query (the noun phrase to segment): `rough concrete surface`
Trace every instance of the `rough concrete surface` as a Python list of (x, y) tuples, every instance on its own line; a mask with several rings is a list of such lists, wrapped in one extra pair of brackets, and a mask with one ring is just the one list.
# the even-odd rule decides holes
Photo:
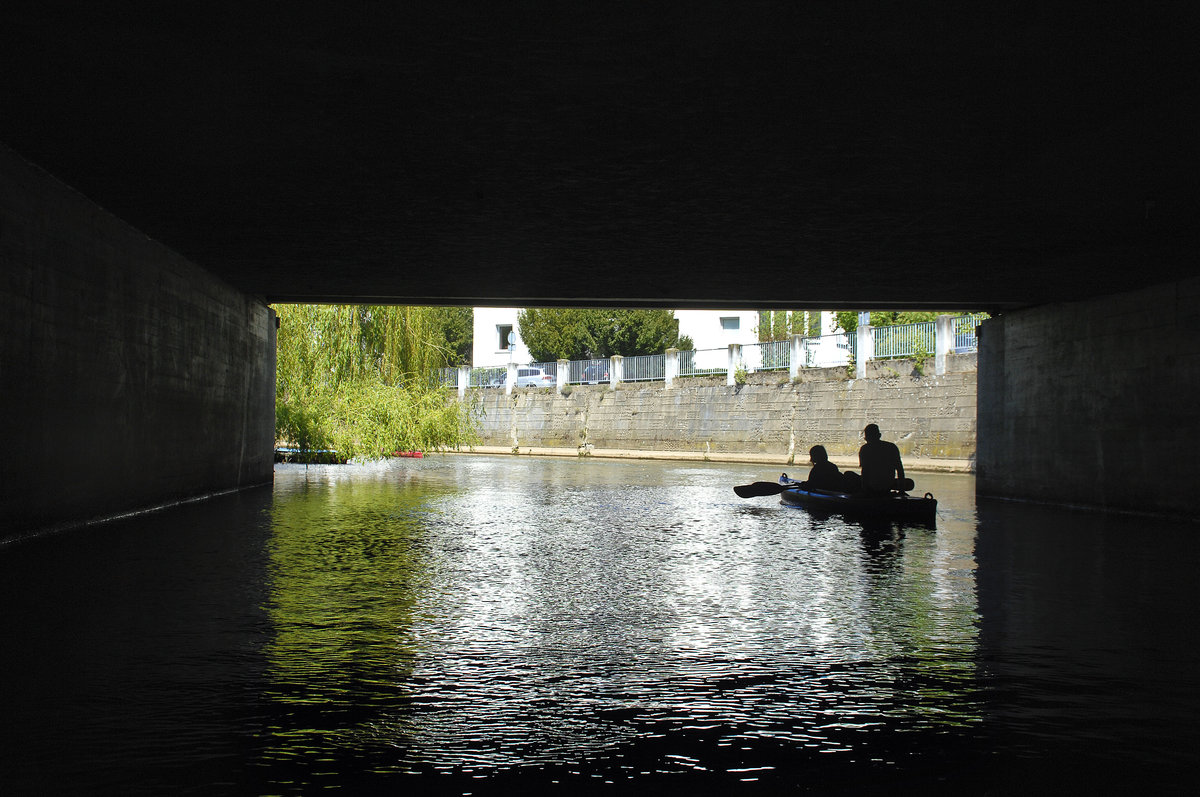
[(484, 413), (481, 449), (529, 452), (553, 449), (593, 455), (638, 456), (804, 464), (811, 445), (823, 444), (835, 461), (855, 465), (863, 426), (874, 421), (899, 446), (908, 466), (970, 470), (975, 454), (976, 383), (973, 358), (954, 358), (958, 369), (941, 376), (919, 375), (908, 360), (874, 365), (866, 379), (848, 379), (844, 368), (812, 370), (794, 383), (783, 373), (766, 372), (753, 375), (746, 385), (728, 386), (718, 379), (685, 379), (669, 390), (661, 383), (623, 384), (614, 389), (604, 386), (574, 386), (566, 396), (549, 389), (524, 389), (507, 396), (499, 391), (475, 391)]
[(103, 518), (272, 480), (275, 342), (274, 313), (261, 301), (243, 294), (135, 230), (11, 152), (0, 147), (0, 391), (6, 456), (0, 459), (0, 538)]

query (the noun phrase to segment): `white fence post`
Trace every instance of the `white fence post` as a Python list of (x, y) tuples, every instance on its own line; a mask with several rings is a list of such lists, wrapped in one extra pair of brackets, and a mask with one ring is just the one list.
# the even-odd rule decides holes
[(732, 343), (728, 347), (727, 382), (727, 386), (732, 386), (736, 384), (735, 373), (741, 367), (742, 353), (742, 348), (741, 344)]
[(954, 350), (956, 337), (953, 317), (948, 315), (938, 315), (935, 322), (935, 374), (939, 376), (946, 374), (947, 355)]
[(674, 380), (679, 376), (679, 350), (675, 348), (668, 348), (665, 353), (664, 370), (665, 389), (672, 389)]
[(866, 363), (874, 357), (874, 340), (873, 329), (870, 324), (859, 324), (857, 328), (856, 347), (856, 378), (862, 379), (866, 377)]
[(558, 394), (563, 394), (568, 385), (570, 374), (570, 361), (563, 359), (557, 360), (556, 375), (556, 386)]
[(507, 367), (507, 370), (505, 386), (505, 394), (510, 396), (516, 384), (517, 374), (517, 365), (510, 362)]
[(799, 334), (792, 334), (790, 340), (789, 373), (790, 379), (794, 382), (799, 378), (800, 370), (803, 365), (804, 355), (804, 336)]
[(623, 357), (620, 355), (612, 355), (610, 359), (610, 386), (614, 388), (623, 381)]
[(466, 390), (469, 383), (471, 366), (461, 366), (458, 368), (457, 383), (457, 388), (460, 401), (465, 399)]

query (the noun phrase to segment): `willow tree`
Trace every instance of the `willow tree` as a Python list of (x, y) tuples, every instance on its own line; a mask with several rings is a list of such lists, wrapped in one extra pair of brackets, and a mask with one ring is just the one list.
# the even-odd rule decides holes
[(276, 395), (276, 439), (307, 452), (330, 448), (347, 457), (376, 458), (396, 450), (437, 450), (469, 444), (477, 438), (478, 422), (472, 406), (454, 401), (430, 379), (433, 371), (446, 363), (447, 349), (437, 336), (431, 308), (398, 306), (279, 305), (274, 307), (280, 318), (277, 352)]

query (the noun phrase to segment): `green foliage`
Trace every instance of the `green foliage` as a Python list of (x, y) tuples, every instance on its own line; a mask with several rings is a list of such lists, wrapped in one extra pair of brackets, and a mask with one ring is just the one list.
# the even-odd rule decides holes
[(695, 344), (692, 338), (686, 335), (681, 335), (675, 347), (676, 348), (681, 351), (695, 351)]
[(432, 308), (414, 307), (283, 305), (274, 307), (280, 318), (277, 354), (276, 387), (277, 438), (305, 452), (332, 448), (345, 457), (376, 458), (396, 450), (433, 450), (470, 444), (477, 436), (477, 420), (474, 407), (449, 400), (445, 392), (431, 385), (429, 374), (445, 363), (447, 352), (443, 340), (438, 338)]
[(772, 328), (772, 341), (786, 340), (790, 333), (789, 314), (785, 311), (777, 311), (773, 313)]
[(739, 386), (745, 385), (748, 380), (748, 373), (744, 366), (740, 366), (735, 369), (734, 378), (735, 384)]
[(532, 308), (519, 311), (518, 322), (520, 334), (535, 361), (578, 360), (609, 357), (613, 355), (632, 356), (661, 353), (678, 343), (678, 325), (672, 310), (576, 308)]
[[(941, 314), (957, 315), (961, 314), (954, 312), (945, 313), (933, 312), (885, 311), (871, 311), (870, 316), (870, 322), (873, 327), (894, 326), (935, 320)], [(858, 313), (853, 311), (842, 311), (835, 314), (838, 328), (847, 333), (856, 331), (858, 322)]]
[(435, 340), (444, 347), (446, 360), (445, 365), (453, 367), (471, 364), (473, 345), (473, 308), (469, 307), (429, 307)]
[(820, 332), (820, 313), (816, 311), (759, 311), (759, 319), (758, 338), (760, 342), (772, 342), (788, 340), (793, 333), (808, 336), (818, 336)]
[(914, 363), (914, 370), (918, 376), (923, 376), (925, 371), (925, 366), (932, 357), (930, 353), (922, 342), (917, 342), (914, 347), (912, 356)]

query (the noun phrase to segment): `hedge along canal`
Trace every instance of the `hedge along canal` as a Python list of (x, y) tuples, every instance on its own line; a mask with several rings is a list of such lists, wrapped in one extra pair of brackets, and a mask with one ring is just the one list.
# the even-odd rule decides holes
[(874, 421), (900, 449), (907, 469), (973, 471), (976, 448), (976, 372), (974, 355), (953, 356), (944, 375), (922, 374), (910, 360), (870, 362), (865, 380), (848, 378), (845, 368), (807, 369), (793, 383), (784, 372), (751, 373), (744, 385), (726, 385), (723, 377), (678, 379), (669, 390), (660, 382), (571, 386), (563, 395), (552, 388), (524, 388), (507, 395), (500, 389), (476, 389), (483, 413), (479, 452), (624, 456), (775, 463), (807, 466), (809, 447), (820, 443), (839, 464), (855, 464), (863, 426)]

